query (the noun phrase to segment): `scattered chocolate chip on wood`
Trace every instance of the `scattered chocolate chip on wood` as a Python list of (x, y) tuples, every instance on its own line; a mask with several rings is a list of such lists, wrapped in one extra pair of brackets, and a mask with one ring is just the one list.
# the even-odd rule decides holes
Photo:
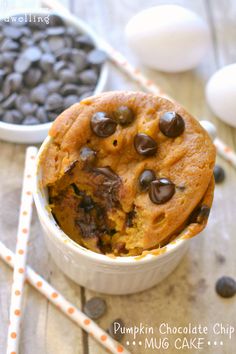
[(225, 170), (219, 165), (215, 165), (214, 170), (213, 174), (214, 173), (215, 182), (218, 184), (218, 183), (222, 183), (225, 179)]
[(119, 319), (116, 319), (112, 322), (107, 331), (113, 339), (114, 339), (119, 342), (121, 341), (124, 335), (122, 331), (122, 329), (125, 325), (122, 319), (118, 318)]
[(92, 298), (86, 302), (83, 309), (86, 315), (92, 319), (98, 319), (104, 315), (107, 309), (107, 307), (106, 303), (102, 298), (98, 297), (93, 297), (95, 298)]
[(224, 276), (220, 278), (219, 278), (217, 282), (216, 283), (216, 287), (215, 287), (217, 294), (224, 298), (228, 298), (233, 297), (236, 293), (236, 281), (232, 278), (228, 276)]

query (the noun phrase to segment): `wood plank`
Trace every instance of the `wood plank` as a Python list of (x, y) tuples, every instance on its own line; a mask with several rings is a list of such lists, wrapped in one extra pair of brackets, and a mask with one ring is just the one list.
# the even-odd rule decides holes
[[(127, 326), (139, 325), (140, 322), (149, 326), (157, 326), (163, 322), (167, 322), (171, 325), (183, 326), (191, 322), (209, 325), (208, 340), (213, 340), (212, 325), (218, 321), (233, 323), (233, 319), (229, 312), (236, 309), (232, 301), (224, 302), (217, 297), (214, 292), (215, 282), (219, 275), (227, 274), (235, 276), (235, 265), (233, 251), (235, 243), (232, 239), (233, 227), (233, 216), (231, 211), (233, 203), (231, 195), (236, 177), (235, 171), (226, 163), (221, 161), (227, 172), (227, 182), (216, 189), (215, 201), (208, 228), (202, 235), (192, 240), (189, 252), (174, 273), (159, 285), (152, 289), (140, 294), (125, 296), (117, 296), (101, 295), (108, 302), (108, 313), (98, 322), (105, 330), (114, 319), (121, 317)], [(204, 89), (206, 81), (217, 68), (215, 54), (216, 43), (212, 42), (211, 48), (204, 62), (195, 70), (184, 73), (168, 75), (141, 67), (153, 79), (197, 117), (210, 119), (218, 126), (220, 134), (229, 144), (233, 144), (231, 129), (217, 119), (210, 111), (205, 102)], [(92, 0), (79, 2), (75, 10), (77, 15), (88, 22), (99, 33), (129, 58), (132, 63), (139, 63), (125, 42), (123, 33), (124, 27), (131, 16), (146, 7), (163, 3), (170, 3), (166, 1), (131, 1), (123, 0), (115, 3), (108, 0), (93, 1)], [(133, 84), (112, 66), (109, 81), (109, 89), (133, 89)], [(184, 4), (201, 15), (205, 20), (209, 21), (209, 12), (204, 1), (173, 1), (177, 4)], [(93, 340), (89, 338), (89, 354), (106, 353)], [(146, 349), (136, 346), (129, 347), (134, 354), (152, 353), (153, 349)], [(232, 344), (228, 340), (221, 352), (226, 353), (232, 351)], [(86, 290), (85, 294), (87, 299), (99, 294)], [(132, 337), (127, 334), (123, 342), (132, 342)], [(207, 354), (215, 353), (215, 347), (208, 347)], [(168, 348), (168, 354), (177, 353), (176, 348)], [(221, 263), (221, 256), (227, 257), (225, 261)], [(231, 14), (232, 19), (236, 15), (236, 11)], [(139, 340), (144, 340), (144, 336), (140, 336)], [(186, 349), (180, 353), (189, 353)], [(222, 203), (224, 203), (224, 211), (222, 211)], [(231, 38), (228, 43), (233, 43)]]

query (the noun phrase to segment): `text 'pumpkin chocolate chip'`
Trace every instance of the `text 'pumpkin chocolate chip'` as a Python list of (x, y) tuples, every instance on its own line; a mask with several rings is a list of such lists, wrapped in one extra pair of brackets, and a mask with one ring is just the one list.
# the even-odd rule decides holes
[(183, 119), (180, 115), (175, 112), (166, 112), (160, 117), (159, 126), (159, 127), (161, 131), (164, 135), (168, 137), (173, 138), (177, 137), (182, 134), (185, 128), (185, 123)]
[(175, 192), (175, 184), (168, 179), (166, 178), (162, 178), (151, 182), (149, 192), (149, 196), (152, 202), (156, 204), (162, 204), (166, 202), (171, 199)]
[(91, 119), (91, 128), (92, 130), (97, 136), (102, 137), (107, 137), (111, 135), (115, 132), (117, 124), (117, 122), (113, 119), (107, 116), (105, 112), (98, 112), (94, 114)]
[(157, 144), (155, 140), (148, 135), (143, 133), (138, 133), (134, 138), (134, 145), (137, 152), (141, 155), (147, 156), (151, 156), (155, 154), (157, 151)]

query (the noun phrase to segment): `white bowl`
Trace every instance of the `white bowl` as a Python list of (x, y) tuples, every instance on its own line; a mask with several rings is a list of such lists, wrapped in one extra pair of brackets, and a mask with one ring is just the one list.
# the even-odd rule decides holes
[[(27, 126), (20, 125), (7, 123), (0, 121), (0, 139), (11, 142), (28, 144), (35, 143), (41, 143), (47, 136), (49, 130), (52, 124), (51, 122), (43, 124)], [(74, 22), (72, 17), (68, 17), (66, 13), (64, 14), (54, 12), (50, 12), (50, 16), (51, 15), (55, 14), (63, 18), (66, 23), (73, 26), (77, 28), (82, 32), (88, 34), (93, 40), (97, 48), (101, 47), (99, 39), (97, 36), (86, 23), (81, 20), (77, 18)], [(102, 67), (97, 84), (94, 91), (94, 94), (101, 93), (104, 89), (106, 84), (108, 73), (108, 66), (105, 62)], [(33, 10), (33, 11), (28, 10), (24, 10), (24, 13), (44, 14), (48, 14), (48, 11), (40, 9), (40, 11)], [(13, 16), (19, 14), (19, 10), (18, 12), (10, 12), (8, 16)], [(0, 18), (4, 18), (2, 15)]]
[(144, 256), (132, 257), (118, 257), (114, 258), (93, 252), (81, 246), (72, 240), (60, 229), (48, 208), (47, 190), (43, 189), (41, 179), (40, 157), (43, 151), (51, 142), (51, 138), (47, 137), (41, 147), (37, 159), (37, 170), (35, 178), (34, 194), (34, 198), (39, 218), (45, 234), (46, 243), (51, 254), (55, 262), (58, 266), (66, 275), (77, 283), (88, 288), (102, 293), (113, 294), (127, 294), (139, 292), (149, 288), (157, 284), (172, 272), (178, 264), (185, 253), (189, 244), (189, 240), (183, 239), (178, 239), (168, 244), (164, 249), (164, 253), (156, 255), (148, 254)]

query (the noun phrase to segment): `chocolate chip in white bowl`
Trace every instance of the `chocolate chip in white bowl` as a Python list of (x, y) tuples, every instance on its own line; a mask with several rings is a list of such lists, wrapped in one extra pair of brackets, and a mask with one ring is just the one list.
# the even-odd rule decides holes
[(24, 73), (28, 70), (31, 65), (31, 61), (27, 58), (21, 55), (15, 62), (14, 64), (14, 68), (16, 72), (24, 74), (22, 73)]
[(99, 49), (94, 49), (88, 53), (88, 57), (87, 58), (89, 63), (93, 65), (100, 65), (104, 63), (106, 61), (107, 57), (106, 53), (103, 51)]
[(107, 307), (106, 303), (102, 298), (98, 297), (93, 297), (95, 298), (92, 298), (86, 302), (83, 309), (86, 315), (92, 319), (98, 319), (104, 315), (107, 309)]
[(46, 100), (45, 105), (46, 110), (50, 111), (59, 110), (63, 109), (63, 105), (64, 103), (63, 99), (61, 95), (57, 93), (53, 93), (49, 95)]
[(24, 78), (24, 82), (27, 87), (32, 88), (36, 86), (40, 81), (42, 77), (42, 71), (38, 68), (31, 68), (25, 73)]
[(64, 83), (74, 83), (78, 81), (78, 78), (75, 71), (68, 68), (67, 70), (66, 68), (61, 70), (60, 69), (59, 76), (58, 74), (60, 80)]
[(16, 93), (12, 93), (6, 100), (2, 102), (1, 106), (3, 107), (1, 108), (8, 109), (13, 108), (15, 103), (16, 97), (17, 99), (17, 95)]
[(14, 40), (13, 40), (9, 38), (6, 38), (2, 41), (0, 49), (2, 51), (14, 50), (18, 50), (20, 46), (19, 47), (19, 43)]
[(48, 116), (46, 111), (44, 107), (41, 106), (40, 108), (39, 106), (35, 114), (36, 118), (38, 119), (40, 123), (47, 123), (48, 121)]
[(4, 113), (3, 113), (2, 117), (2, 121), (6, 123), (13, 124), (21, 124), (23, 119), (23, 116), (19, 111), (15, 110), (9, 110)]
[(50, 53), (45, 53), (41, 56), (40, 61), (40, 63), (39, 64), (42, 69), (46, 71), (50, 70), (55, 62), (56, 61), (55, 56)]
[(75, 95), (68, 95), (64, 100), (64, 109), (66, 109), (73, 105), (74, 104), (79, 102), (79, 97)]
[(31, 101), (35, 103), (42, 104), (44, 104), (46, 99), (48, 95), (48, 92), (47, 85), (43, 83), (44, 84), (41, 84), (32, 89), (30, 96)]
[(21, 32), (20, 28), (8, 25), (3, 27), (3, 32), (4, 36), (8, 37), (9, 38), (17, 40), (18, 39), (22, 36), (22, 32)]
[(87, 69), (87, 70), (81, 72), (78, 77), (82, 84), (89, 85), (95, 85), (98, 79), (98, 75), (96, 71), (91, 69)]
[(24, 58), (26, 58), (31, 62), (36, 62), (41, 58), (42, 54), (41, 50), (37, 47), (39, 46), (32, 46), (25, 49), (25, 50), (22, 54)]
[(40, 124), (40, 122), (36, 117), (32, 116), (28, 116), (23, 120), (22, 124), (25, 125), (35, 125)]
[(21, 106), (20, 111), (21, 109), (21, 111), (25, 116), (32, 115), (35, 113), (38, 107), (38, 105), (34, 103), (26, 102)]
[(57, 93), (60, 89), (62, 85), (62, 82), (58, 80), (51, 80), (47, 82), (46, 86), (48, 93)]
[(54, 53), (59, 50), (65, 47), (65, 42), (63, 38), (59, 36), (50, 36), (48, 40), (49, 46), (52, 52), (54, 52)]

